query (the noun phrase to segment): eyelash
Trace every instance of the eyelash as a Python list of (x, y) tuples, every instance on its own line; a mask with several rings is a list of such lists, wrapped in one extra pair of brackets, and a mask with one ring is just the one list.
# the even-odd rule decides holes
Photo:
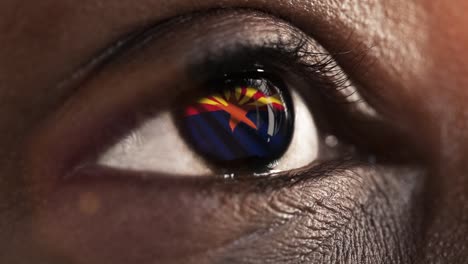
[[(252, 72), (258, 67), (267, 69), (266, 72), (293, 71), (300, 72), (307, 80), (315, 85), (321, 85), (321, 92), (329, 94), (331, 98), (337, 99), (335, 93), (344, 89), (353, 88), (348, 84), (349, 79), (343, 71), (339, 69), (338, 65), (334, 62), (333, 55), (318, 53), (308, 52), (305, 46), (305, 40), (296, 46), (292, 47), (288, 44), (280, 43), (276, 44), (274, 48), (268, 46), (251, 48), (244, 46), (235, 47), (218, 55), (214, 58), (208, 55), (204, 62), (195, 65), (191, 71), (191, 76), (203, 76), (201, 80), (212, 80), (211, 76), (217, 77), (222, 76), (226, 73), (233, 73)], [(308, 63), (306, 58), (321, 57), (320, 61)], [(326, 76), (333, 78), (333, 83), (323, 81)], [(351, 93), (358, 92), (354, 88)]]
[[(316, 112), (326, 112), (318, 107), (313, 107), (314, 104), (332, 104), (336, 106), (340, 114), (354, 108), (359, 103), (365, 103), (362, 99), (358, 100), (349, 100), (349, 98), (358, 92), (349, 79), (347, 75), (334, 60), (333, 55), (321, 53), (308, 52), (305, 46), (306, 40), (300, 39), (297, 45), (293, 46), (281, 42), (277, 44), (272, 48), (268, 46), (251, 48), (252, 47), (239, 46), (223, 52), (214, 56), (209, 56), (202, 62), (192, 66), (190, 70), (190, 76), (194, 76), (195, 86), (204, 87), (208, 84), (216, 81), (219, 76), (224, 76), (228, 73), (236, 75), (251, 74), (258, 68), (264, 69), (265, 74), (260, 76), (272, 79), (280, 79), (289, 74), (294, 73), (294, 78), (300, 78), (307, 86), (298, 92), (306, 96), (315, 115)], [(308, 62), (311, 57), (320, 58), (317, 62)], [(256, 72), (252, 77), (259, 76)], [(208, 91), (200, 91), (203, 93)]]

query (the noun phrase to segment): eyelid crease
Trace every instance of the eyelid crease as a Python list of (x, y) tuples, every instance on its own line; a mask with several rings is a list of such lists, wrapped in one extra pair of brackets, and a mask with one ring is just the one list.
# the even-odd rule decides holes
[[(60, 101), (65, 101), (73, 95), (80, 84), (85, 81), (89, 76), (103, 68), (108, 64), (112, 64), (123, 59), (122, 57), (131, 57), (131, 53), (147, 45), (159, 36), (166, 34), (171, 30), (172, 26), (183, 23), (187, 23), (196, 19), (217, 15), (249, 14), (250, 17), (258, 16), (261, 20), (268, 18), (272, 19), (267, 23), (272, 23), (281, 28), (286, 28), (290, 30), (290, 34), (295, 34), (300, 37), (297, 45), (289, 46), (289, 55), (294, 54), (299, 61), (300, 57), (313, 56), (323, 56), (323, 64), (317, 63), (310, 65), (305, 64), (304, 66), (316, 70), (322, 69), (331, 73), (336, 66), (331, 67), (327, 67), (329, 61), (336, 61), (334, 58), (352, 53), (356, 53), (356, 64), (360, 61), (371, 48), (356, 47), (341, 51), (330, 53), (311, 52), (304, 48), (311, 36), (307, 35), (292, 25), (287, 18), (279, 17), (264, 10), (249, 8), (237, 7), (235, 8), (216, 8), (188, 13), (179, 15), (165, 19), (156, 23), (152, 22), (137, 26), (134, 30), (123, 35), (107, 47), (96, 53), (96, 55), (79, 67), (67, 77), (57, 84), (59, 89), (68, 90)], [(345, 98), (349, 99), (341, 103), (352, 103), (358, 111), (373, 119), (378, 117), (378, 113), (361, 98), (357, 90), (351, 89), (350, 80), (346, 75), (342, 75), (341, 85), (337, 85), (341, 89), (335, 89)], [(284, 48), (289, 45), (282, 45), (280, 41), (277, 48)]]
[[(281, 30), (286, 30), (288, 35), (294, 39), (284, 40), (279, 33), (278, 39), (271, 41), (276, 43), (274, 46), (275, 52), (282, 51), (287, 57), (294, 58), (299, 64), (310, 72), (319, 72), (335, 79), (336, 92), (342, 96), (341, 103), (354, 104), (355, 109), (367, 116), (373, 118), (378, 118), (377, 112), (364, 101), (348, 76), (336, 62), (335, 57), (357, 52), (353, 49), (333, 53), (321, 52), (314, 52), (315, 41), (311, 46), (310, 37), (286, 21), (264, 11), (246, 8), (233, 8), (231, 9), (214, 9), (186, 14), (167, 19), (156, 24), (150, 24), (146, 26), (140, 27), (120, 38), (108, 47), (99, 52), (91, 60), (80, 67), (67, 78), (58, 84), (59, 87), (76, 86), (94, 71), (98, 71), (106, 65), (120, 61), (130, 57), (132, 53), (148, 45), (160, 36), (169, 33), (172, 27), (198, 19), (213, 16), (241, 14), (248, 14), (248, 16), (254, 18), (258, 15), (258, 19), (266, 21), (266, 16), (272, 20), (267, 23), (272, 23)], [(321, 57), (321, 60), (313, 63), (308, 63), (306, 59), (311, 57)], [(357, 53), (356, 60), (364, 57), (368, 50), (367, 49)], [(65, 95), (68, 97), (72, 95), (74, 89)]]
[(98, 52), (91, 58), (76, 69), (68, 76), (63, 79), (56, 85), (58, 89), (69, 91), (61, 99), (61, 101), (65, 101), (73, 95), (79, 87), (81, 83), (85, 82), (87, 78), (88, 78), (96, 72), (103, 68), (108, 64), (112, 63), (116, 59), (130, 47), (137, 36), (138, 36), (145, 30), (137, 30), (130, 33), (126, 34), (119, 38), (110, 45)]

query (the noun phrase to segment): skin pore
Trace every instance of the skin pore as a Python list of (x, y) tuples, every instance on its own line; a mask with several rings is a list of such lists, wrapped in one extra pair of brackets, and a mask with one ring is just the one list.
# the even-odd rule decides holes
[[(381, 0), (357, 1), (273, 0), (207, 0), (73, 1), (65, 0), (25, 1), (3, 0), (0, 4), (0, 263), (338, 263), (465, 263), (468, 256), (468, 204), (468, 180), (466, 162), (468, 151), (468, 92), (465, 88), (468, 84), (468, 34), (464, 28), (468, 21), (464, 13), (468, 8), (467, 1)], [(321, 45), (337, 62), (359, 87), (363, 96), (399, 134), (392, 139), (413, 152), (407, 160), (372, 164), (340, 164), (337, 169), (300, 170), (291, 181), (268, 179), (226, 183), (208, 179), (156, 177), (141, 181), (123, 173), (107, 172), (97, 177), (86, 175), (63, 182), (64, 166), (70, 155), (84, 143), (92, 145), (97, 141), (93, 133), (106, 126), (107, 116), (120, 116), (116, 106), (124, 112), (148, 98), (163, 96), (163, 88), (133, 90), (127, 87), (173, 87), (185, 79), (181, 67), (187, 64), (185, 52), (199, 53), (198, 48), (216, 44), (219, 39), (266, 37), (278, 28), (290, 33), (279, 21), (285, 21)], [(144, 49), (128, 53), (121, 59), (113, 53), (128, 35), (175, 17), (184, 16), (195, 12), (202, 14), (185, 24), (171, 24), (155, 35)], [(207, 17), (203, 14), (215, 8), (228, 11)], [(383, 144), (377, 147), (381, 152), (391, 145)], [(378, 138), (369, 142), (393, 142)], [(165, 107), (163, 99), (156, 107)]]

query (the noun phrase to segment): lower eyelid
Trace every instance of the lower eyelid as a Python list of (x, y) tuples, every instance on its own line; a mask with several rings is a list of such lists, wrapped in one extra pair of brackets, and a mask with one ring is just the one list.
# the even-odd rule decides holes
[[(243, 240), (238, 240), (242, 246), (254, 247), (259, 245), (254, 242), (262, 241), (262, 246), (278, 240), (272, 238), (290, 237), (293, 232), (307, 230), (307, 240), (322, 245), (321, 242), (335, 242), (328, 238), (346, 227), (364, 209), (377, 205), (380, 209), (388, 207), (387, 199), (376, 199), (386, 189), (381, 185), (377, 187), (375, 177), (384, 175), (383, 171), (376, 171), (372, 168), (343, 165), (333, 165), (315, 174), (308, 171), (301, 171), (292, 183), (290, 178), (265, 179), (266, 183), (260, 179), (243, 182), (194, 184), (200, 181), (175, 181), (161, 177), (152, 182), (135, 179), (119, 181), (115, 184), (98, 177), (93, 177), (62, 186), (49, 196), (48, 202), (35, 213), (33, 223), (39, 232), (34, 234), (35, 238), (82, 262), (83, 258), (97, 263), (101, 260), (120, 252), (126, 259), (151, 260), (167, 255), (165, 249), (168, 245), (177, 245), (171, 251), (181, 255), (186, 250), (205, 246), (212, 250), (216, 245), (200, 243), (200, 237), (205, 238), (204, 242), (217, 244), (241, 238), (248, 231), (258, 231), (256, 236)], [(413, 189), (412, 184), (405, 181), (405, 188), (398, 188), (401, 183), (396, 186), (402, 204), (406, 204)], [(96, 202), (98, 210), (88, 210), (86, 200)], [(316, 175), (322, 176), (317, 181)], [(132, 239), (127, 239), (130, 233)], [(294, 251), (299, 249), (290, 247)], [(136, 250), (139, 254), (133, 255)]]

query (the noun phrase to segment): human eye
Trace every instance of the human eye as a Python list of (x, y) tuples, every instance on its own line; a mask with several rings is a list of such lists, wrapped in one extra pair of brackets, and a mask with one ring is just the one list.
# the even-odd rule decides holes
[[(368, 140), (356, 139), (365, 135), (355, 123), (364, 121), (368, 124), (380, 124), (379, 114), (361, 97), (358, 89), (335, 60), (333, 56), (310, 37), (281, 20), (262, 20), (250, 17), (246, 25), (239, 26), (234, 23), (230, 28), (232, 36), (216, 27), (208, 28), (205, 36), (195, 36), (184, 28), (196, 27), (198, 21), (213, 19), (218, 15), (212, 13), (211, 18), (190, 17), (168, 22), (134, 37), (112, 70), (120, 72), (118, 76), (104, 72), (94, 80), (84, 94), (90, 101), (91, 109), (80, 109), (82, 116), (87, 110), (89, 114), (75, 132), (83, 130), (82, 139), (77, 146), (79, 154), (69, 159), (69, 166), (83, 171), (87, 169), (173, 176), (208, 176), (237, 177), (269, 175), (280, 175), (330, 162), (350, 160), (368, 159), (373, 140), (382, 141), (383, 137)], [(101, 84), (101, 98), (94, 90), (95, 83)], [(174, 27), (181, 32), (177, 37), (167, 32)], [(161, 51), (167, 52), (168, 56), (160, 55)], [(244, 30), (250, 24), (252, 30)], [(186, 44), (196, 41), (197, 45)]]

